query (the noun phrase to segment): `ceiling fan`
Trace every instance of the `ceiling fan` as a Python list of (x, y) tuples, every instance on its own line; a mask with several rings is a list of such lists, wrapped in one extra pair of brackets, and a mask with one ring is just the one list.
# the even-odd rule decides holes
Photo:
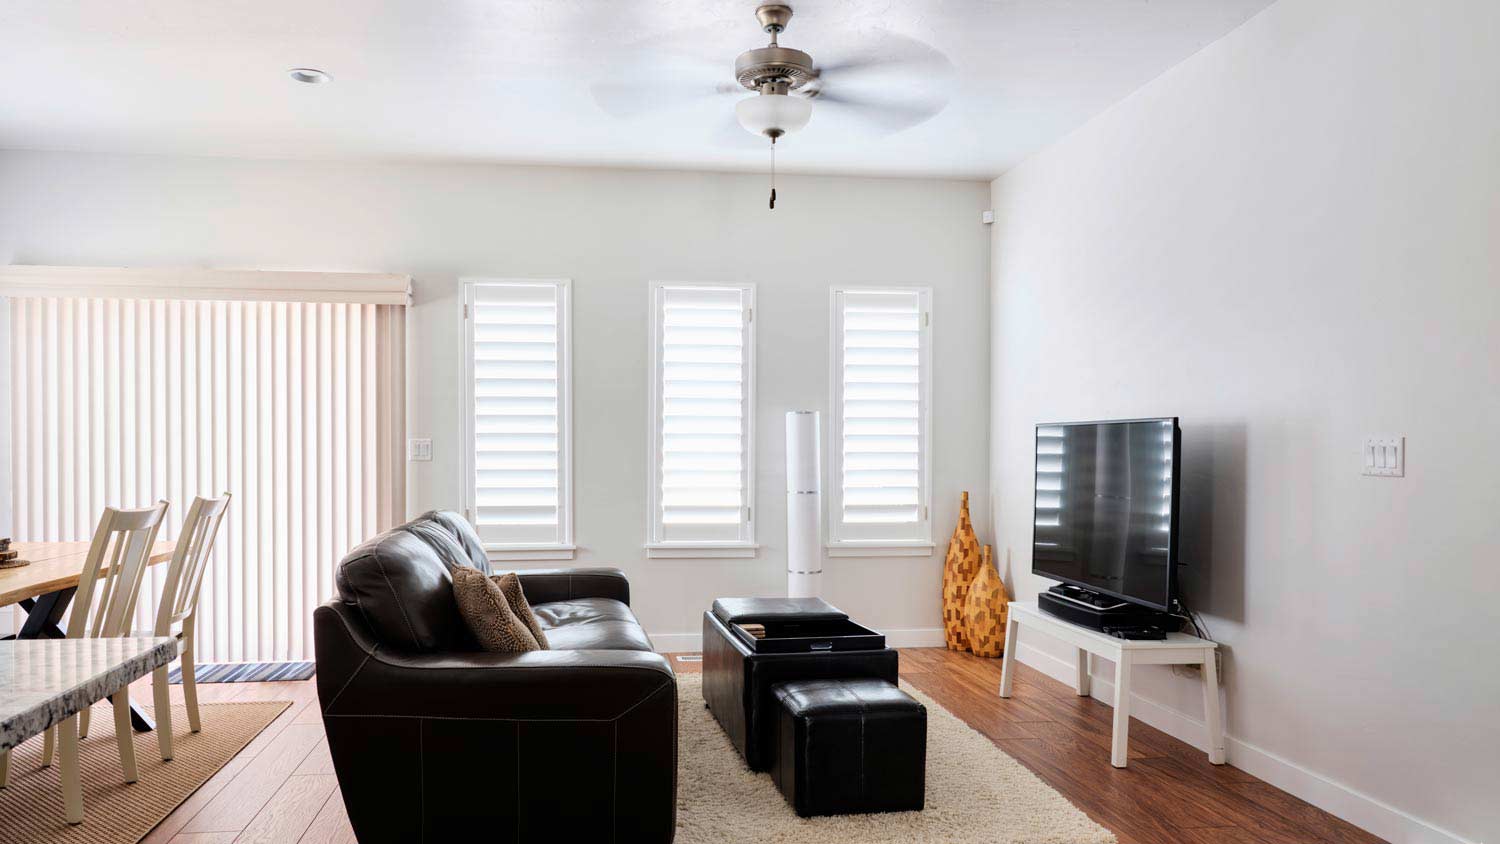
[[(915, 126), (938, 114), (948, 101), (936, 87), (952, 72), (952, 64), (939, 50), (914, 39), (882, 31), (873, 32), (857, 52), (817, 63), (809, 53), (778, 44), (794, 13), (790, 5), (769, 3), (755, 9), (755, 18), (771, 39), (769, 45), (742, 52), (734, 62), (734, 81), (713, 82), (711, 65), (691, 74), (672, 74), (648, 84), (605, 82), (593, 85), (594, 100), (607, 112), (624, 118), (657, 108), (691, 102), (701, 96), (739, 94), (742, 98), (734, 105), (738, 124), (753, 135), (769, 138), (772, 145), (772, 209), (774, 205), (774, 152), (776, 140), (809, 124), (815, 106), (842, 114), (875, 133), (888, 134)], [(657, 42), (644, 46), (659, 56), (681, 45)], [(745, 98), (745, 90), (756, 92)]]

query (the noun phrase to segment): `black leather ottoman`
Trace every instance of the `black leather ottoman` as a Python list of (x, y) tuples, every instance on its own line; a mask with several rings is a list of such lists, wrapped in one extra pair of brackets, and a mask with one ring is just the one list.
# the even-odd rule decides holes
[[(818, 599), (754, 598), (721, 598), (703, 618), (703, 694), (706, 703), (751, 770), (768, 771), (775, 760), (773, 737), (777, 707), (770, 688), (777, 683), (803, 679), (871, 678), (894, 684), (899, 676), (897, 651), (884, 647), (884, 637), (849, 621), (847, 615)], [(769, 639), (758, 642), (731, 631), (731, 625), (754, 622), (766, 625)], [(762, 647), (783, 647), (795, 637), (806, 644), (806, 651), (762, 651)], [(815, 630), (821, 631), (817, 636), (794, 636)]]
[(771, 776), (797, 814), (804, 817), (923, 809), (924, 805), (926, 732), (926, 712), (924, 706), (895, 686), (882, 680), (857, 679), (849, 680), (804, 680), (777, 684), (772, 691), (780, 707), (776, 717), (776, 761)]

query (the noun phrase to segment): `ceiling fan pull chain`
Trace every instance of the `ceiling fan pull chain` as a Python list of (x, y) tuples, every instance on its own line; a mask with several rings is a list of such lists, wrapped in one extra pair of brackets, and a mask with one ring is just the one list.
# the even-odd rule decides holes
[(776, 183), (775, 154), (776, 150), (774, 136), (771, 140), (771, 189), (769, 206), (770, 210), (774, 210), (776, 199)]

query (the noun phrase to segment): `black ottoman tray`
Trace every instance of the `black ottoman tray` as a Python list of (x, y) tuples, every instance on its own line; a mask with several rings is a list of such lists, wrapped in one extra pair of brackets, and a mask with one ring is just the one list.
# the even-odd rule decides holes
[[(884, 635), (851, 621), (846, 614), (818, 598), (719, 598), (703, 618), (703, 692), (706, 703), (752, 771), (767, 771), (775, 763), (774, 737), (779, 706), (772, 693), (773, 685), (794, 680), (870, 678), (894, 685), (898, 677), (898, 652), (885, 646)], [(764, 630), (764, 637), (753, 636), (739, 625), (757, 625)]]

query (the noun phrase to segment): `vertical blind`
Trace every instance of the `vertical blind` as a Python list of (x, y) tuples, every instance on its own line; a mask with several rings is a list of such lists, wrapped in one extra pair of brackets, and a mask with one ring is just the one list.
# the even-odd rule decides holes
[[(88, 539), (105, 506), (138, 507), (164, 498), (171, 504), (162, 538), (173, 538), (194, 496), (234, 493), (202, 589), (197, 637), (200, 661), (312, 659), (311, 610), (332, 594), (334, 566), (349, 548), (397, 520), (404, 511), (404, 466), (399, 458), (404, 410), (404, 307), (390, 305), (259, 301), (225, 301), (22, 296), (11, 298), (12, 495), (16, 538), (34, 541)], [(149, 627), (167, 566), (152, 567), (141, 593), (138, 626)]]
[(747, 287), (657, 285), (655, 342), (656, 374), (654, 418), (653, 542), (747, 543), (752, 541), (749, 488), (752, 405), (751, 363), (753, 359), (751, 290)]
[(839, 497), (832, 513), (834, 541), (886, 540), (903, 541), (927, 539), (927, 465), (926, 442), (927, 312), (923, 290), (840, 290), (834, 294), (835, 346), (835, 449)]
[(558, 282), (473, 282), (466, 285), (470, 339), (472, 455), (470, 517), (486, 545), (562, 545), (571, 541), (568, 491), (566, 395), (566, 285)]

